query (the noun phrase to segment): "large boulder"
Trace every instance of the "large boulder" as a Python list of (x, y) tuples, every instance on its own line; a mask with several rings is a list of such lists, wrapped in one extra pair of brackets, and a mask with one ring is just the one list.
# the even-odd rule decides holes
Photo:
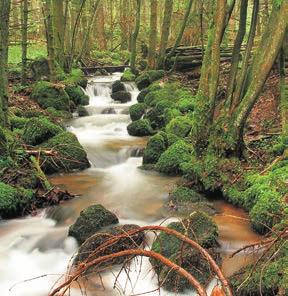
[(98, 204), (99, 205), (93, 205), (89, 207), (82, 211), (74, 224), (70, 226), (69, 230), (68, 235), (74, 237), (80, 245), (89, 238), (97, 232), (103, 227), (119, 223), (119, 221), (116, 215), (106, 209), (102, 205)]
[[(131, 230), (137, 229), (140, 227), (138, 225), (126, 224), (128, 225), (117, 226), (107, 230), (98, 232), (89, 237), (80, 247), (78, 251), (77, 255), (74, 261), (74, 266), (83, 262), (90, 262), (98, 257), (111, 254), (126, 250), (138, 248), (142, 244), (144, 240), (144, 236), (143, 232), (119, 239), (116, 244), (113, 244), (102, 251), (97, 253), (97, 255), (93, 255), (93, 252), (100, 246), (106, 242), (110, 239), (118, 235), (125, 234)], [(127, 260), (127, 257), (121, 257), (106, 262), (101, 264), (101, 267), (113, 264), (119, 264)], [(89, 268), (88, 272), (95, 270), (97, 267), (93, 268)]]
[(37, 118), (31, 118), (26, 124), (24, 128), (23, 137), (23, 139), (26, 144), (33, 145), (38, 145), (46, 141), (52, 137), (62, 132), (63, 132), (63, 130), (60, 126), (56, 125), (44, 117), (39, 117)]
[(69, 96), (70, 100), (73, 101), (76, 106), (79, 105), (88, 105), (89, 103), (89, 97), (85, 94), (83, 90), (80, 86), (69, 85), (65, 87), (65, 90)]
[(131, 106), (130, 105), (129, 111), (130, 117), (132, 121), (140, 120), (145, 113), (146, 109), (146, 105), (143, 103), (138, 103)]
[(143, 103), (146, 96), (150, 91), (148, 88), (146, 88), (142, 90), (141, 91), (138, 95), (137, 97), (137, 101), (140, 103)]
[(42, 143), (40, 147), (47, 150), (51, 150), (54, 152), (50, 154), (42, 154), (41, 157), (42, 167), (45, 172), (50, 174), (53, 173), (66, 172), (88, 168), (90, 165), (85, 151), (74, 134), (69, 132), (62, 132), (51, 138), (46, 142)]
[(80, 117), (84, 117), (89, 115), (88, 111), (87, 110), (84, 106), (80, 105), (77, 107), (78, 116)]
[(13, 187), (7, 184), (0, 182), (0, 218), (13, 218), (22, 215), (24, 210), (28, 207), (34, 195), (33, 191), (20, 188)]
[(175, 134), (177, 136), (183, 138), (187, 137), (192, 127), (192, 123), (189, 117), (187, 116), (178, 116), (170, 121), (167, 125), (166, 128), (166, 132), (169, 133)]
[(122, 103), (125, 103), (131, 101), (132, 97), (131, 98), (131, 93), (130, 93), (126, 91), (117, 91), (119, 92), (112, 93), (111, 96), (113, 100), (118, 101)]
[(164, 77), (165, 73), (163, 70), (150, 70), (143, 73), (139, 76), (137, 77), (135, 81), (138, 88), (141, 90), (148, 87), (149, 85), (158, 80)]
[(152, 135), (154, 134), (154, 132), (148, 119), (140, 119), (129, 124), (127, 128), (129, 135), (134, 136), (138, 136), (140, 137)]
[[(185, 269), (190, 273), (195, 276), (197, 280), (204, 285), (209, 284), (211, 273), (211, 268), (204, 257), (197, 251), (181, 241), (175, 237), (164, 232), (160, 232), (152, 246), (153, 251), (161, 254), (172, 261), (176, 263)], [(218, 246), (217, 240), (218, 234), (217, 226), (209, 216), (201, 212), (193, 212), (188, 218), (178, 222), (169, 223), (168, 228), (175, 230), (198, 242), (203, 247), (208, 248), (209, 253), (215, 258), (219, 258), (213, 248)], [(182, 278), (175, 272), (171, 271), (171, 269), (154, 260), (150, 260), (155, 270), (159, 277), (160, 282), (164, 285), (165, 288), (174, 292), (182, 292), (183, 290), (191, 287), (188, 281)]]
[(119, 80), (117, 80), (113, 82), (112, 85), (112, 93), (115, 93), (121, 91), (126, 91), (124, 83)]
[(45, 81), (39, 81), (34, 87), (31, 94), (31, 98), (37, 102), (41, 107), (45, 109), (49, 107), (53, 107), (57, 110), (71, 111), (70, 110), (69, 97), (67, 93), (65, 91), (63, 86), (61, 85), (55, 84)]

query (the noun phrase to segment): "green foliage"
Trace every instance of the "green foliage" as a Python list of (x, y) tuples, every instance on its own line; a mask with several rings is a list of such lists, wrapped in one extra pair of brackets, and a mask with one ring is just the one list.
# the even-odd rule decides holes
[(52, 107), (49, 107), (45, 110), (49, 113), (49, 117), (52, 121), (56, 121), (60, 122), (64, 120), (70, 119), (72, 118), (72, 114), (70, 112), (66, 111), (56, 110), (56, 109)]
[[(45, 57), (46, 55), (47, 57), (47, 48), (45, 44), (32, 44), (28, 46), (28, 50), (27, 55), (28, 59), (32, 60), (37, 58), (41, 56)], [(8, 63), (15, 64), (19, 64), (23, 61), (21, 59), (22, 53), (22, 49), (20, 45), (10, 45), (9, 48)]]
[(163, 70), (151, 70), (144, 72), (139, 76), (135, 79), (136, 84), (139, 89), (141, 90), (147, 87), (154, 82), (164, 77), (165, 73)]
[(168, 174), (177, 174), (181, 172), (181, 164), (188, 161), (190, 158), (191, 151), (191, 147), (184, 141), (183, 140), (179, 140), (167, 149), (160, 157), (156, 165), (156, 169), (160, 172)]
[(38, 145), (46, 141), (50, 138), (58, 134), (59, 133), (63, 132), (63, 129), (57, 125), (56, 125), (50, 121), (45, 117), (40, 117), (38, 118), (33, 118), (28, 121), (25, 126), (23, 134), (23, 139), (26, 144), (33, 145)]
[(60, 110), (69, 111), (69, 97), (65, 91), (62, 86), (45, 81), (40, 81), (35, 84), (31, 94), (31, 98), (38, 102), (38, 103), (41, 107), (45, 109), (49, 107), (52, 107), (56, 109), (56, 110)]
[(86, 88), (88, 81), (81, 69), (73, 68), (71, 72), (71, 73), (64, 75), (62, 81), (67, 86), (81, 86), (82, 88)]
[(137, 100), (139, 103), (143, 103), (146, 96), (149, 92), (150, 92), (148, 88), (143, 89), (139, 94), (138, 93)]
[(150, 138), (144, 151), (143, 160), (143, 164), (155, 164), (158, 160), (163, 152), (167, 149), (168, 145), (167, 140), (167, 135), (163, 132), (158, 132), (158, 133)]
[(169, 108), (165, 110), (163, 116), (164, 116), (164, 120), (165, 124), (168, 124), (172, 119), (176, 117), (181, 116), (181, 112), (178, 109), (174, 108)]
[(30, 190), (26, 190), (22, 188), (16, 188), (1, 182), (0, 183), (0, 217), (5, 218), (10, 218), (18, 216), (22, 214), (22, 210), (29, 205), (30, 202), (33, 197), (34, 193)]
[(25, 124), (27, 123), (29, 119), (27, 118), (20, 117), (16, 116), (11, 116), (10, 118), (9, 116), (10, 123), (13, 130), (16, 129), (20, 129), (24, 128)]
[(43, 143), (40, 147), (48, 149), (53, 149), (55, 156), (41, 155), (43, 171), (47, 173), (68, 172), (74, 170), (84, 169), (90, 166), (89, 164), (86, 153), (84, 149), (79, 142), (76, 136), (69, 132), (62, 132), (51, 138), (47, 142)]
[(134, 136), (138, 136), (140, 137), (152, 135), (154, 134), (154, 132), (148, 119), (140, 119), (129, 124), (127, 128), (129, 135)]
[(134, 81), (136, 79), (136, 75), (132, 73), (131, 69), (129, 68), (125, 69), (125, 70), (122, 76), (121, 77), (121, 81), (126, 82)]
[(0, 126), (0, 155), (3, 156), (1, 155), (6, 155), (7, 151), (7, 146), (8, 142), (5, 129)]
[(192, 123), (189, 117), (185, 116), (178, 116), (170, 121), (167, 125), (165, 129), (167, 133), (175, 134), (177, 136), (183, 138), (187, 137), (191, 129)]
[(142, 117), (145, 113), (146, 109), (146, 105), (143, 103), (138, 103), (133, 105), (129, 108), (129, 112), (131, 120), (134, 121), (141, 119)]
[(196, 202), (203, 201), (204, 199), (204, 197), (200, 194), (198, 193), (194, 190), (184, 186), (177, 186), (170, 194), (173, 200), (177, 202)]
[(185, 113), (189, 112), (194, 111), (195, 107), (194, 97), (191, 96), (190, 98), (183, 98), (178, 101), (177, 106), (179, 110), (183, 113)]

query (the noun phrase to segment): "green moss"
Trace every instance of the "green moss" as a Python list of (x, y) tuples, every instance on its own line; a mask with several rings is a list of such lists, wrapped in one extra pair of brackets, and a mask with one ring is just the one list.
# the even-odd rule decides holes
[(137, 85), (137, 87), (141, 90), (147, 87), (154, 82), (164, 77), (165, 73), (163, 70), (150, 70), (145, 72), (144, 72), (139, 76), (137, 77), (135, 81)]
[[(70, 99), (70, 100), (74, 102), (76, 106), (78, 105), (85, 105), (89, 104), (89, 98), (84, 92), (80, 86), (69, 85), (65, 87), (65, 91), (66, 91)], [(84, 101), (84, 104), (83, 103)]]
[(150, 138), (144, 151), (143, 160), (143, 164), (155, 164), (158, 160), (163, 152), (167, 149), (168, 145), (167, 144), (167, 136), (164, 132), (160, 132)]
[(70, 112), (66, 111), (56, 110), (55, 108), (51, 107), (50, 107), (45, 110), (49, 113), (49, 117), (51, 120), (60, 122), (64, 120), (67, 120), (72, 118), (72, 114)]
[(130, 68), (129, 68), (125, 69), (125, 70), (122, 76), (121, 77), (121, 81), (126, 82), (134, 81), (136, 79), (136, 75), (133, 74)]
[(177, 174), (181, 172), (181, 171), (180, 167), (183, 162), (187, 162), (190, 158), (191, 148), (185, 141), (181, 140), (179, 140), (167, 149), (161, 156), (158, 161), (156, 165), (156, 169), (160, 172), (168, 174)]
[(33, 118), (28, 121), (25, 126), (23, 134), (23, 139), (26, 144), (33, 145), (38, 145), (40, 144), (59, 133), (63, 132), (62, 128), (56, 125), (44, 117), (40, 117), (38, 118)]
[(89, 167), (89, 163), (87, 157), (87, 155), (84, 149), (80, 144), (76, 136), (69, 132), (63, 132), (58, 134), (41, 145), (40, 147), (48, 149), (53, 149), (55, 155), (51, 156), (43, 155), (41, 157), (43, 171), (47, 173), (66, 172), (82, 169)]
[(67, 86), (69, 85), (72, 86), (81, 86), (82, 88), (86, 88), (88, 81), (81, 69), (79, 69), (73, 68), (70, 74), (66, 75), (65, 76), (62, 82)]
[(0, 217), (5, 218), (10, 218), (22, 215), (24, 210), (29, 204), (34, 195), (32, 191), (30, 190), (25, 190), (20, 188), (16, 188), (6, 184), (0, 182)]
[(139, 94), (138, 93), (137, 100), (139, 103), (143, 103), (146, 96), (149, 92), (150, 92), (148, 88), (143, 89)]
[(36, 101), (37, 101), (40, 106), (45, 109), (49, 107), (53, 107), (58, 110), (70, 111), (69, 110), (69, 97), (65, 91), (62, 86), (45, 81), (39, 81), (34, 87), (31, 94), (31, 98)]
[(164, 121), (166, 125), (174, 118), (182, 115), (180, 111), (178, 109), (174, 108), (169, 108), (165, 110), (163, 115), (164, 117)]
[(203, 201), (204, 199), (204, 197), (200, 194), (198, 193), (194, 190), (184, 186), (177, 186), (170, 194), (170, 195), (174, 201), (179, 202), (196, 202)]
[(191, 96), (190, 98), (184, 98), (178, 101), (177, 106), (179, 110), (183, 113), (185, 113), (189, 112), (194, 111), (195, 107), (195, 104), (194, 97)]
[(140, 119), (129, 124), (127, 128), (129, 135), (134, 136), (140, 136), (138, 137), (153, 135), (154, 133), (154, 132), (148, 119)]
[(12, 129), (20, 129), (24, 128), (24, 127), (29, 120), (29, 119), (16, 116), (13, 116), (9, 118)]
[(146, 109), (146, 105), (143, 103), (133, 104), (129, 109), (129, 112), (131, 120), (134, 121), (141, 119), (142, 117), (145, 113)]
[(166, 129), (165, 129), (167, 133), (175, 134), (177, 136), (183, 138), (187, 137), (191, 129), (192, 124), (191, 119), (186, 116), (178, 116), (170, 121), (166, 127)]
[(7, 146), (8, 142), (5, 130), (0, 125), (0, 155), (3, 156), (1, 155), (6, 155), (7, 151)]

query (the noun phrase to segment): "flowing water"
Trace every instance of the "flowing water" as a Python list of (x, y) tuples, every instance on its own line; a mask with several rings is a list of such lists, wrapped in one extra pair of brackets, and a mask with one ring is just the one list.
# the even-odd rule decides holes
[[(84, 171), (51, 177), (51, 181), (56, 185), (59, 185), (80, 196), (68, 201), (57, 207), (41, 211), (36, 217), (29, 217), (0, 222), (0, 296), (45, 296), (55, 282), (65, 271), (71, 257), (77, 249), (77, 245), (74, 239), (67, 236), (68, 226), (75, 221), (81, 210), (92, 204), (100, 203), (116, 214), (120, 219), (120, 223), (134, 223), (140, 225), (159, 225), (167, 215), (163, 206), (167, 199), (169, 190), (176, 184), (177, 178), (164, 176), (151, 172), (144, 171), (138, 168), (142, 161), (140, 154), (148, 139), (143, 138), (129, 137), (126, 128), (129, 121), (128, 109), (130, 105), (135, 103), (138, 91), (134, 83), (125, 83), (126, 88), (132, 95), (132, 101), (126, 104), (118, 104), (110, 98), (112, 82), (120, 78), (120, 74), (116, 73), (111, 76), (105, 77), (97, 77), (90, 79), (86, 92), (90, 98), (90, 105), (86, 107), (90, 116), (73, 119), (66, 128), (75, 134), (87, 152), (92, 167)], [(241, 254), (231, 259), (229, 255), (240, 247), (259, 240), (258, 236), (251, 231), (249, 222), (245, 213), (222, 201), (215, 201), (215, 205), (220, 213), (214, 217), (219, 227), (222, 258), (224, 274), (229, 275), (254, 258)], [(106, 286), (104, 291), (99, 278), (95, 278), (87, 284), (88, 295), (128, 295), (156, 290), (157, 282), (148, 260), (144, 259), (142, 263), (133, 262), (131, 270), (130, 278), (135, 285), (131, 286), (125, 273), (120, 274), (115, 290), (113, 286), (117, 270), (104, 274), (102, 280)], [(72, 295), (82, 295), (75, 285)], [(174, 295), (163, 290), (161, 295)], [(158, 290), (148, 295), (160, 295)], [(141, 276), (137, 275), (141, 266)], [(178, 218), (170, 218), (165, 224), (172, 220)], [(188, 291), (185, 295), (194, 294)]]

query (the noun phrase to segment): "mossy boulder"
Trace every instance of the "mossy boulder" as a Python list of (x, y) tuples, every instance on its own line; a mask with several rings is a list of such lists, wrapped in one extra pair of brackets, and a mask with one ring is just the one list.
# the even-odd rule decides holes
[(111, 94), (112, 99), (116, 101), (118, 101), (122, 103), (125, 103), (131, 101), (132, 97), (131, 98), (131, 93), (130, 93), (126, 91), (117, 91), (119, 92), (115, 92)]
[[(167, 234), (164, 232), (160, 232), (152, 246), (153, 251), (161, 254), (165, 257), (178, 264), (192, 274), (204, 285), (208, 284), (210, 280), (211, 268), (207, 262), (207, 260), (195, 250), (185, 244), (174, 236)], [(203, 247), (208, 248), (208, 252), (215, 258), (219, 258), (213, 248), (218, 246), (217, 240), (218, 236), (218, 231), (217, 226), (209, 216), (202, 212), (198, 211), (190, 214), (189, 218), (185, 219), (180, 222), (169, 223), (168, 228), (175, 230), (198, 242)], [(171, 291), (180, 292), (187, 288), (191, 288), (190, 284), (185, 280), (180, 278), (179, 275), (155, 260), (150, 260), (155, 270), (159, 277), (160, 282), (163, 283), (165, 288)]]
[(63, 130), (60, 126), (56, 125), (44, 117), (40, 117), (38, 118), (33, 118), (28, 121), (25, 126), (23, 134), (23, 139), (26, 144), (33, 145), (38, 145), (46, 141), (52, 137), (62, 132), (63, 132)]
[(178, 116), (170, 121), (166, 127), (166, 129), (165, 129), (167, 133), (174, 134), (179, 137), (183, 138), (187, 137), (192, 127), (192, 123), (190, 119), (186, 116)]
[(179, 140), (176, 142), (167, 149), (160, 157), (156, 165), (156, 169), (160, 172), (168, 174), (177, 174), (181, 172), (181, 171), (180, 167), (183, 162), (187, 162), (190, 158), (191, 148), (186, 142), (182, 140)]
[(20, 188), (13, 187), (7, 184), (0, 182), (0, 217), (5, 219), (6, 218), (11, 218), (16, 217), (22, 215), (24, 210), (28, 207), (34, 195), (33, 191)]
[(143, 103), (146, 95), (151, 91), (147, 88), (146, 88), (142, 90), (141, 91), (138, 95), (137, 97), (137, 101), (140, 103)]
[(130, 82), (135, 80), (136, 79), (136, 75), (132, 73), (131, 69), (129, 68), (125, 69), (125, 70), (122, 76), (121, 77), (121, 81), (126, 82)]
[(76, 106), (81, 105), (85, 105), (89, 104), (89, 97), (85, 94), (83, 90), (80, 86), (69, 85), (65, 87), (65, 90), (69, 97), (71, 101), (73, 101)]
[[(116, 244), (114, 244), (106, 248), (104, 251), (100, 252), (96, 255), (91, 255), (97, 248), (115, 236), (125, 234), (129, 231), (134, 230), (139, 228), (139, 226), (131, 224), (124, 225), (113, 227), (102, 232), (101, 231), (97, 232), (91, 236), (81, 245), (79, 249), (76, 257), (73, 263), (75, 265), (79, 264), (84, 261), (88, 259), (88, 262), (97, 258), (101, 256), (107, 255), (130, 249), (136, 248), (142, 244), (144, 239), (144, 234), (142, 233), (135, 234), (129, 237), (119, 239)], [(120, 264), (127, 260), (127, 257), (123, 257), (112, 260), (110, 260), (104, 263), (104, 266), (115, 264)], [(97, 267), (93, 267), (88, 270), (88, 272), (98, 269)], [(100, 265), (103, 267), (103, 264)]]
[(178, 101), (177, 106), (179, 110), (183, 113), (191, 112), (194, 111), (195, 107), (195, 101), (193, 97), (191, 95), (191, 98), (184, 98)]
[(115, 93), (122, 91), (126, 91), (126, 89), (124, 83), (119, 80), (115, 81), (112, 84), (112, 94)]
[(129, 135), (134, 136), (138, 136), (140, 137), (153, 135), (154, 133), (154, 132), (149, 121), (150, 120), (144, 119), (139, 119), (141, 120), (137, 120), (129, 124), (127, 128)]
[(133, 105), (129, 108), (129, 112), (131, 120), (134, 121), (141, 119), (142, 117), (145, 113), (146, 109), (146, 105), (143, 103), (138, 103)]
[(29, 120), (28, 118), (21, 117), (15, 116), (11, 116), (10, 118), (9, 116), (10, 124), (12, 129), (20, 129), (24, 128), (24, 127)]
[(164, 77), (165, 73), (165, 71), (161, 70), (150, 70), (143, 73), (139, 76), (137, 77), (135, 81), (138, 88), (139, 89), (141, 90), (147, 87), (152, 83)]
[(177, 117), (182, 115), (180, 111), (178, 109), (174, 108), (169, 108), (165, 110), (163, 115), (164, 121), (166, 125), (173, 119)]
[(75, 223), (69, 227), (68, 235), (74, 237), (80, 245), (86, 240), (96, 233), (103, 227), (119, 223), (119, 221), (115, 214), (111, 212), (99, 204), (90, 206), (81, 212)]
[(66, 111), (56, 110), (55, 108), (51, 107), (50, 107), (45, 110), (48, 112), (49, 116), (50, 119), (56, 122), (61, 122), (65, 120), (71, 119), (73, 117), (71, 113), (72, 112)]
[(69, 111), (69, 97), (67, 93), (65, 91), (63, 86), (61, 85), (55, 84), (45, 81), (40, 81), (35, 84), (31, 94), (31, 98), (37, 102), (41, 107), (45, 109), (49, 107), (53, 107), (57, 110), (62, 110)]
[(52, 173), (67, 172), (84, 169), (89, 167), (90, 165), (85, 151), (74, 134), (69, 132), (62, 132), (51, 138), (46, 142), (42, 143), (40, 147), (46, 149), (53, 149), (53, 155), (47, 155), (43, 154), (41, 157), (43, 171), (50, 174)]
[(32, 69), (33, 79), (36, 80), (40, 80), (43, 78), (48, 78), (50, 74), (50, 71), (48, 62), (47, 58), (41, 57), (40, 57), (36, 59), (30, 64), (31, 71)]
[(80, 117), (88, 116), (89, 114), (87, 110), (84, 106), (80, 105), (79, 105), (77, 109), (78, 115)]
[(184, 186), (178, 186), (170, 193), (170, 197), (176, 202), (184, 203), (191, 202), (198, 202), (203, 201), (205, 200), (204, 196), (203, 196), (194, 190)]
[(163, 152), (167, 149), (168, 145), (167, 140), (167, 135), (163, 132), (158, 132), (158, 133), (150, 138), (144, 151), (143, 159), (143, 163), (144, 165), (149, 164), (153, 164), (157, 163), (158, 160)]

